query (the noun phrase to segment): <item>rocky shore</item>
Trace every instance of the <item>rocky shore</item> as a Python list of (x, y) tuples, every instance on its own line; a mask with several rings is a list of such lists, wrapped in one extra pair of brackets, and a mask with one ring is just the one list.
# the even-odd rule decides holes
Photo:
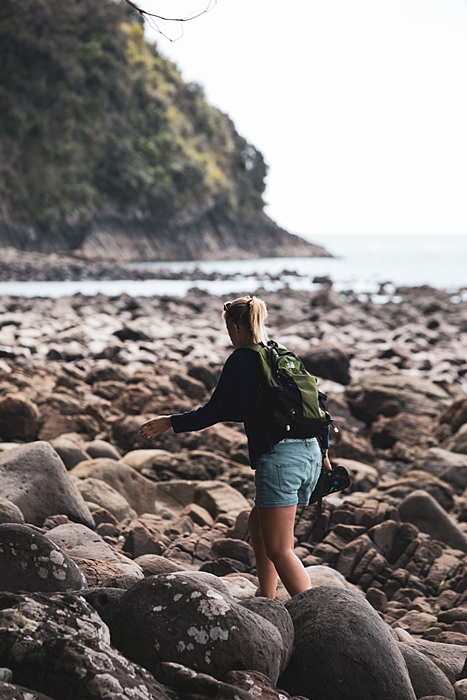
[[(233, 279), (236, 274), (224, 274), (217, 272), (208, 273), (204, 272), (197, 267), (192, 271), (175, 272), (166, 268), (158, 269), (150, 269), (143, 263), (117, 263), (98, 259), (94, 261), (81, 258), (79, 253), (73, 254), (69, 252), (47, 254), (36, 252), (21, 252), (12, 247), (1, 248), (0, 271), (0, 282), (19, 281), (70, 281), (93, 280), (149, 280), (153, 279), (170, 280), (220, 280)], [(315, 250), (301, 251), (310, 257), (319, 256), (330, 257), (324, 249), (313, 246)], [(280, 279), (280, 276), (274, 277), (262, 274), (258, 279)], [(289, 275), (298, 274), (290, 271), (283, 271)], [(293, 256), (293, 251), (287, 253)]]
[(396, 289), (399, 303), (375, 304), (350, 292), (338, 295), (328, 283), (316, 292), (260, 292), (270, 310), (270, 335), (301, 355), (308, 369), (319, 377), (339, 432), (332, 435), (331, 458), (351, 471), (352, 483), (347, 492), (325, 499), (321, 515), (314, 506), (298, 509), (295, 550), (309, 572), (312, 588), (291, 600), (280, 585), (276, 602), (257, 597), (257, 578), (246, 523), (253, 496), (253, 471), (248, 467), (244, 434), (238, 424), (221, 424), (197, 433), (166, 434), (151, 442), (139, 439), (137, 429), (149, 416), (191, 409), (207, 400), (230, 348), (221, 317), (222, 299), (194, 289), (184, 298), (83, 297), (52, 299), (0, 297), (0, 697), (10, 700), (80, 700), (241, 698), (335, 700), (467, 700), (467, 304), (431, 287)]
[(151, 261), (241, 259), (264, 257), (331, 257), (322, 246), (314, 245), (280, 227), (263, 212), (259, 212), (252, 218), (247, 218), (211, 200), (207, 205), (190, 208), (173, 219), (163, 219), (138, 212), (125, 216), (114, 210), (99, 215), (88, 212), (63, 222), (45, 235), (32, 227), (8, 221), (0, 214), (0, 247), (5, 248), (11, 247), (18, 251), (47, 254), (67, 253), (92, 263), (97, 260), (104, 264), (109, 261), (119, 263), (144, 260)]

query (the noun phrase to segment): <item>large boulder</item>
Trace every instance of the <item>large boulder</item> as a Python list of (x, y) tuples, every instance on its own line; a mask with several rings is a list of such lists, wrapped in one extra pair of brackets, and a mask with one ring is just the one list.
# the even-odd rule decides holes
[(436, 427), (436, 423), (433, 417), (425, 415), (416, 415), (404, 412), (401, 412), (394, 416), (388, 417), (380, 415), (377, 420), (372, 423), (370, 433), (371, 442), (374, 448), (390, 449), (396, 442), (400, 442), (410, 445), (418, 444), (422, 439), (426, 440), (431, 439), (433, 443), (433, 436)]
[(414, 463), (413, 468), (418, 471), (426, 471), (444, 481), (452, 486), (456, 493), (461, 493), (467, 486), (467, 455), (455, 453), (440, 447), (433, 447), (428, 450)]
[(80, 590), (87, 587), (86, 580), (80, 569), (70, 556), (59, 548), (53, 541), (35, 529), (27, 525), (5, 523), (0, 525), (0, 590), (13, 592), (22, 591), (38, 592), (43, 591), (53, 591)]
[(142, 579), (143, 575), (140, 567), (125, 556), (115, 551), (113, 547), (104, 541), (101, 536), (82, 525), (74, 523), (70, 523), (56, 526), (48, 533), (48, 537), (71, 556), (74, 560), (81, 564), (81, 560), (90, 560), (103, 561), (115, 565), (117, 570), (113, 569), (112, 573), (128, 573)]
[(70, 473), (80, 478), (87, 478), (100, 479), (105, 482), (124, 497), (129, 504), (138, 514), (155, 512), (155, 495), (156, 491), (155, 484), (148, 479), (142, 476), (134, 469), (116, 460), (107, 458), (99, 458), (82, 462), (72, 469)]
[(199, 482), (194, 492), (193, 498), (194, 502), (203, 507), (215, 518), (221, 514), (225, 514), (235, 517), (241, 512), (252, 507), (247, 499), (239, 492), (228, 484), (220, 481), (208, 481), (206, 482)]
[(1, 439), (6, 441), (15, 440), (22, 440), (26, 441), (36, 439), (41, 423), (41, 415), (37, 406), (29, 399), (21, 394), (13, 393), (8, 393), (0, 398), (0, 433)]
[(447, 510), (451, 510), (454, 504), (454, 491), (450, 485), (428, 472), (414, 469), (406, 472), (404, 476), (394, 481), (385, 482), (379, 483), (375, 491), (369, 493), (374, 494), (383, 493), (394, 498), (404, 499), (416, 490), (422, 490), (428, 493), (439, 503), (441, 507)]
[(419, 415), (439, 415), (450, 403), (453, 399), (444, 388), (423, 378), (395, 371), (379, 370), (373, 370), (364, 374), (347, 388), (345, 393), (350, 408), (354, 416), (367, 423), (372, 423), (379, 415), (388, 416), (393, 416), (401, 412)]
[(39, 441), (23, 445), (0, 454), (0, 489), (2, 496), (17, 505), (23, 514), (26, 522), (40, 526), (49, 515), (65, 514), (72, 520), (90, 527), (94, 526), (93, 518), (81, 495), (73, 483), (62, 461), (48, 442)]
[(154, 674), (159, 662), (168, 661), (184, 664), (197, 671), (207, 673), (219, 679), (230, 670), (247, 668), (262, 671), (275, 683), (278, 677), (284, 653), (283, 641), (280, 632), (272, 623), (243, 607), (230, 595), (217, 577), (207, 574), (174, 573), (151, 576), (136, 584), (122, 596), (111, 622), (112, 643), (129, 658), (141, 664)]
[(395, 700), (416, 700), (404, 659), (390, 630), (371, 606), (361, 595), (345, 589), (324, 586), (308, 590), (294, 597), (286, 606), (292, 618), (295, 629), (295, 648), (288, 666), (277, 684), (293, 695), (301, 695), (318, 700)]
[(100, 458), (107, 458), (117, 460), (117, 461), (121, 459), (121, 455), (117, 448), (110, 443), (104, 440), (96, 439), (86, 444), (86, 451), (89, 456), (93, 459)]
[(459, 680), (467, 677), (467, 646), (435, 642), (414, 638), (404, 630), (396, 627), (395, 632), (399, 640), (415, 649), (430, 659), (446, 676), (452, 684)]
[(81, 436), (62, 435), (51, 440), (50, 443), (62, 460), (69, 471), (71, 469), (77, 464), (82, 461), (88, 460), (90, 456), (85, 449), (85, 443)]
[(413, 687), (417, 698), (432, 695), (439, 695), (447, 698), (450, 700), (456, 700), (456, 695), (453, 686), (447, 677), (428, 657), (409, 645), (399, 641), (398, 645), (406, 663), (411, 681)]
[(7, 499), (0, 497), (0, 523), (13, 523), (24, 524), (25, 520), (23, 515), (20, 509), (13, 503)]
[(278, 629), (282, 638), (283, 648), (283, 656), (280, 671), (281, 674), (285, 669), (290, 660), (293, 651), (294, 641), (294, 628), (292, 620), (289, 613), (283, 604), (277, 600), (271, 600), (261, 597), (253, 597), (242, 600), (241, 604), (247, 609), (266, 619)]
[(328, 345), (320, 345), (318, 346), (313, 346), (305, 353), (301, 353), (300, 356), (307, 371), (316, 376), (324, 379), (328, 379), (344, 385), (348, 385), (350, 381), (350, 374), (349, 370), (350, 364), (350, 358), (346, 351), (340, 347)]
[(15, 682), (55, 698), (93, 700), (100, 697), (109, 700), (121, 700), (127, 698), (150, 700), (169, 700), (170, 696), (167, 690), (146, 671), (123, 656), (110, 645), (109, 630), (95, 610), (81, 596), (74, 594), (40, 594), (16, 595), (9, 593), (0, 593), (0, 664), (12, 669)]
[(160, 482), (155, 484), (156, 512), (165, 516), (176, 517), (188, 506), (193, 502), (195, 490), (198, 485), (198, 481), (172, 480), (165, 482)]
[(459, 549), (464, 552), (467, 552), (467, 539), (464, 533), (460, 529), (457, 524), (431, 495), (425, 491), (421, 490), (416, 490), (404, 499), (398, 508), (400, 517), (403, 521), (412, 523), (420, 530), (445, 543), (455, 549)]
[(137, 515), (136, 511), (132, 509), (128, 502), (122, 495), (103, 480), (89, 477), (84, 479), (75, 478), (75, 484), (85, 501), (96, 504), (110, 512), (116, 519), (119, 522), (126, 518), (135, 518)]

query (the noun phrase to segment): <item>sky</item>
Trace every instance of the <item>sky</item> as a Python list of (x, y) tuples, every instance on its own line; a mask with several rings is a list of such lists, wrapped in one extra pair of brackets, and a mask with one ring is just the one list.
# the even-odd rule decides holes
[[(147, 39), (156, 40), (160, 51), (178, 65), (185, 80), (202, 84), (209, 102), (230, 115), (240, 133), (261, 151), (269, 167), (265, 197), (269, 216), (290, 232), (311, 238), (332, 233), (467, 233), (467, 1), (463, 0), (298, 0), (286, 4), (277, 0), (219, 0), (210, 12), (183, 24), (183, 37), (173, 42), (147, 29)], [(205, 9), (209, 0), (135, 0), (140, 7), (169, 16), (182, 16)], [(165, 24), (162, 29), (172, 38), (179, 36), (181, 25)]]

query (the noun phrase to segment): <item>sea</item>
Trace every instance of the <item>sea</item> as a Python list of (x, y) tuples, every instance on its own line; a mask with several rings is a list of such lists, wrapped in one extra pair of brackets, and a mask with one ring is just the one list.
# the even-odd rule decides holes
[[(397, 288), (404, 286), (416, 287), (426, 285), (449, 291), (454, 302), (467, 300), (467, 234), (334, 234), (323, 236), (312, 236), (307, 240), (325, 247), (333, 257), (329, 258), (264, 258), (244, 260), (128, 263), (128, 269), (137, 266), (157, 270), (167, 270), (180, 275), (182, 279), (158, 280), (92, 280), (49, 282), (37, 281), (0, 283), (0, 295), (55, 298), (79, 293), (89, 296), (101, 293), (111, 297), (126, 293), (131, 296), (184, 296), (193, 288), (199, 288), (217, 296), (251, 294), (260, 289), (275, 291), (287, 288), (312, 291), (320, 286), (316, 278), (328, 277), (337, 292), (352, 291), (363, 298), (370, 298), (375, 302), (398, 301)], [(196, 279), (196, 270), (207, 274), (218, 273), (230, 279)], [(191, 279), (183, 279), (185, 273), (191, 275)]]

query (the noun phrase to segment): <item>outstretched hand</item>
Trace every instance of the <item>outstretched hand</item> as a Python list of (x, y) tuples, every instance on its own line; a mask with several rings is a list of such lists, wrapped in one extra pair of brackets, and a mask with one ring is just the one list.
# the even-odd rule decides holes
[(142, 438), (153, 439), (159, 435), (166, 431), (172, 427), (171, 416), (159, 416), (155, 418), (148, 421), (142, 425), (140, 430), (138, 431), (138, 435)]

